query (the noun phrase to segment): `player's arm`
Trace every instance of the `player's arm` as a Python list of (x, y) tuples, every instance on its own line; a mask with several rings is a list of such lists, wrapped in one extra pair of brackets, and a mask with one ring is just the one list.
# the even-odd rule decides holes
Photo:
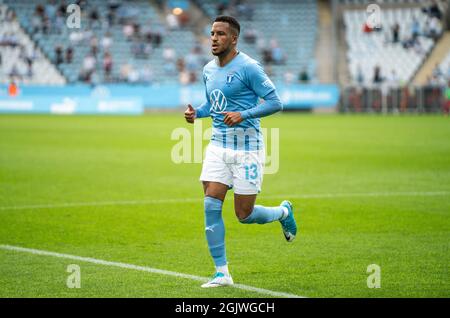
[(264, 102), (253, 108), (240, 112), (224, 112), (225, 114), (224, 123), (230, 126), (237, 124), (249, 118), (258, 118), (268, 116), (274, 114), (282, 109), (282, 104), (280, 99), (278, 95), (275, 90), (264, 97)]
[(211, 107), (209, 101), (205, 102), (197, 108), (194, 109), (191, 104), (188, 104), (188, 107), (184, 113), (186, 121), (189, 123), (193, 123), (196, 118), (200, 118), (209, 117), (210, 115), (210, 111)]
[(248, 118), (258, 118), (268, 116), (282, 110), (282, 103), (271, 80), (270, 80), (260, 64), (251, 64), (247, 66), (245, 74), (245, 80), (247, 84), (258, 96), (265, 101), (253, 108), (240, 112), (228, 112), (225, 114), (224, 123), (230, 126), (237, 124)]
[[(210, 115), (211, 106), (208, 97), (206, 93), (206, 86), (205, 87), (205, 93), (206, 101), (200, 105), (200, 106), (194, 109), (191, 104), (188, 104), (188, 107), (185, 112), (185, 118), (188, 123), (193, 123), (196, 118), (200, 118), (209, 117)], [(205, 80), (204, 81), (205, 85), (206, 85)]]
[(268, 116), (273, 114), (281, 110), (282, 110), (282, 103), (275, 89), (268, 94), (264, 98), (264, 102), (260, 104), (256, 107), (241, 112), (241, 116), (244, 120), (248, 118), (258, 118)]

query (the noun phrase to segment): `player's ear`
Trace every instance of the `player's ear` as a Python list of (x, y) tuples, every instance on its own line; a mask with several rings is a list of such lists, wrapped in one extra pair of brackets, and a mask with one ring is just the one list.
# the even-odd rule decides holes
[(232, 34), (232, 42), (235, 46), (237, 44), (238, 36), (237, 34)]

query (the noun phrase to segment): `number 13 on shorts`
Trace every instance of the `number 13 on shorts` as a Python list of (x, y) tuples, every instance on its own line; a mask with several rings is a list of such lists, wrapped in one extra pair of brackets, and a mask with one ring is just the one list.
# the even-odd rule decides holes
[(258, 176), (258, 168), (257, 164), (253, 163), (252, 164), (248, 164), (244, 165), (245, 171), (245, 176), (246, 180), (255, 180)]

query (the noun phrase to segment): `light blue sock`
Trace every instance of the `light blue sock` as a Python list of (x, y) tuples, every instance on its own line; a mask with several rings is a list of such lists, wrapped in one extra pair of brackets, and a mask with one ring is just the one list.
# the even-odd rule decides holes
[(223, 220), (222, 215), (222, 207), (223, 203), (221, 200), (211, 197), (207, 196), (204, 198), (205, 220), (205, 227), (206, 237), (210, 253), (214, 261), (216, 267), (218, 266), (222, 266), (227, 264), (226, 258), (225, 243), (225, 229)]
[(242, 223), (247, 224), (257, 223), (258, 224), (264, 224), (272, 222), (279, 220), (284, 216), (284, 212), (283, 208), (279, 206), (277, 207), (266, 207), (259, 205), (255, 205), (253, 211), (246, 219), (238, 220)]

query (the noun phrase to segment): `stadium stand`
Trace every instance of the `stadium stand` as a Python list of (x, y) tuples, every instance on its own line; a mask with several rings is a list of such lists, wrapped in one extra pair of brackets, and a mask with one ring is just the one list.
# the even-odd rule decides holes
[[(409, 82), (422, 64), (434, 45), (434, 39), (441, 34), (442, 28), (439, 19), (431, 18), (418, 7), (411, 8), (383, 9), (381, 23), (381, 27), (377, 29), (370, 28), (366, 23), (367, 17), (365, 10), (345, 10), (343, 16), (344, 23), (346, 30), (346, 41), (349, 47), (347, 54), (349, 69), (353, 82), (359, 84), (365, 84), (378, 83), (387, 80), (395, 81), (399, 84)], [(379, 74), (375, 77), (377, 67)]]
[(31, 83), (40, 84), (65, 84), (65, 79), (35, 45), (29, 37), (21, 28), (12, 11), (8, 11), (6, 6), (3, 5), (2, 10), (5, 14), (1, 17), (0, 30), (0, 83), (7, 83), (11, 80), (19, 80), (25, 84)]
[(69, 83), (82, 82), (96, 83), (101, 82), (160, 83), (178, 81), (177, 58), (188, 56), (187, 52), (192, 52), (197, 47), (194, 33), (188, 29), (179, 27), (167, 28), (166, 21), (160, 16), (156, 3), (145, 0), (118, 1), (90, 0), (81, 2), (81, 27), (71, 29), (65, 26), (67, 4), (49, 0), (28, 1), (24, 0), (4, 0), (16, 12), (19, 22), (47, 56), (58, 68), (65, 77)]
[[(211, 19), (220, 14), (229, 14), (237, 17), (241, 25), (241, 37), (238, 48), (249, 55), (264, 63), (267, 71), (275, 81), (296, 81), (302, 72), (313, 81), (317, 80), (314, 52), (316, 46), (318, 17), (317, 10), (317, 2), (312, 0), (297, 1), (291, 0), (277, 1), (259, 0), (236, 1), (240, 4), (231, 5), (229, 1), (197, 0), (196, 2)], [(205, 36), (209, 35), (209, 26), (206, 27)], [(264, 48), (270, 50), (264, 53)]]
[[(17, 14), (17, 20), (45, 58), (50, 60), (63, 77), (62, 81), (70, 83), (85, 82), (92, 84), (110, 82), (149, 83), (185, 83), (200, 82), (202, 67), (211, 57), (208, 45), (210, 24), (205, 25), (205, 34), (197, 36), (192, 27), (182, 25), (172, 13), (163, 11), (164, 4), (189, 6), (190, 1), (160, 1), (138, 0), (119, 1), (113, 0), (99, 0), (79, 1), (81, 9), (81, 28), (67, 28), (66, 19), (69, 14), (66, 10), (69, 3), (52, 0), (3, 0)], [(306, 81), (317, 81), (314, 53), (317, 39), (317, 4), (315, 0), (298, 1), (288, 0), (274, 2), (269, 0), (255, 1), (241, 1), (234, 12), (222, 2), (208, 1), (195, 1), (206, 13), (209, 21), (216, 16), (218, 7), (224, 4), (223, 13), (235, 14), (242, 23), (242, 33), (239, 48), (263, 63), (274, 81), (295, 82), (300, 78)], [(5, 78), (9, 76), (3, 72)]]

